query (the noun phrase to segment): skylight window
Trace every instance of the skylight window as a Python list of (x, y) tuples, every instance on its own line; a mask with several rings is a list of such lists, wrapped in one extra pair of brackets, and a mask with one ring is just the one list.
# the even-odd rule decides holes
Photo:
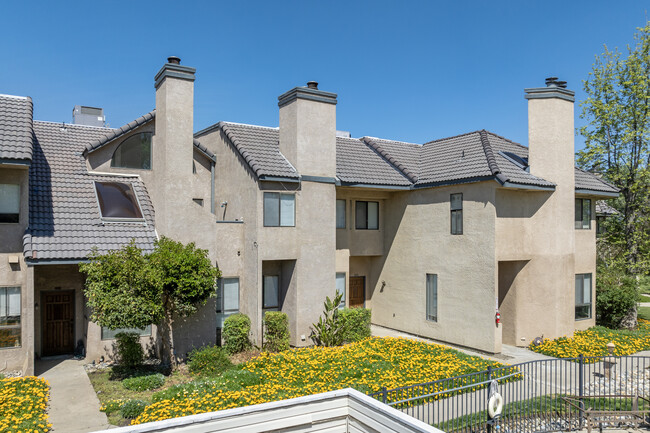
[(499, 153), (507, 159), (514, 163), (514, 164), (527, 171), (528, 171), (529, 166), (528, 159), (527, 157), (522, 157), (512, 152), (500, 151)]
[(95, 181), (95, 187), (101, 215), (102, 219), (117, 220), (143, 220), (143, 218), (138, 201), (131, 184), (120, 182), (101, 182)]

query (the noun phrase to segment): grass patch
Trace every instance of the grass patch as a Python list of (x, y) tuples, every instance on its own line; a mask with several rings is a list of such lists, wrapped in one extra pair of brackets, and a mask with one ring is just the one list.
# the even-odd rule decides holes
[[(615, 330), (599, 326), (593, 327), (584, 331), (576, 331), (573, 337), (561, 337), (554, 340), (545, 339), (541, 345), (537, 346), (531, 343), (529, 349), (536, 352), (559, 358), (569, 358), (578, 357), (581, 353), (585, 356), (604, 356), (609, 354), (606, 346), (610, 341), (615, 344), (614, 355), (619, 356), (630, 355), (645, 350), (650, 350), (650, 321), (640, 318), (636, 330)], [(643, 311), (649, 314), (650, 311)]]
[(642, 319), (648, 321), (650, 321), (650, 307), (639, 307), (638, 309), (637, 316), (638, 314), (638, 319)]
[(220, 376), (171, 387), (156, 393), (153, 398), (156, 402), (148, 406), (133, 423), (135, 424), (279, 400), (351, 387), (363, 392), (377, 392), (383, 387), (392, 388), (436, 380), (484, 370), (489, 366), (500, 367), (499, 363), (465, 354), (444, 346), (399, 338), (370, 338), (360, 342), (338, 347), (319, 347), (290, 350), (276, 354), (264, 352), (260, 356), (240, 365), (237, 369), (229, 370)]
[(650, 295), (646, 294), (641, 294), (639, 298), (639, 302), (650, 302)]
[(49, 385), (46, 380), (31, 376), (27, 377), (0, 379), (0, 432), (27, 432), (44, 433), (50, 431), (51, 426), (48, 422), (48, 417), (46, 413), (46, 409), (49, 396)]

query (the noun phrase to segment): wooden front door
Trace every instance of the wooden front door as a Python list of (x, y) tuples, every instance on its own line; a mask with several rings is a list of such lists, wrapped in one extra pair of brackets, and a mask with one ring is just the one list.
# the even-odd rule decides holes
[(352, 277), (352, 275), (349, 279), (349, 298), (350, 308), (363, 308), (365, 304), (365, 277)]
[(42, 293), (42, 356), (48, 356), (74, 353), (74, 291), (58, 291), (56, 292), (46, 292)]

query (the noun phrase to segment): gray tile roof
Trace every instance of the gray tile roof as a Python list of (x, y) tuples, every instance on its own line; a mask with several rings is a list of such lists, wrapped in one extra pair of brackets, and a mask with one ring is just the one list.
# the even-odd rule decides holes
[(610, 184), (596, 175), (592, 173), (583, 170), (576, 167), (575, 172), (575, 183), (576, 189), (582, 189), (595, 191), (599, 191), (609, 193), (616, 193), (620, 190), (614, 186)]
[(219, 122), (217, 126), (247, 163), (256, 176), (272, 176), (293, 178), (297, 179), (299, 175), (297, 171), (281, 153), (279, 149), (279, 132), (278, 128), (263, 127), (226, 122)]
[[(34, 125), (35, 136), (33, 161), (30, 170), (29, 228), (23, 240), (25, 258), (33, 260), (84, 260), (95, 246), (101, 254), (119, 248), (133, 238), (138, 246), (147, 251), (152, 250), (156, 236), (154, 228), (154, 209), (143, 182), (137, 177), (119, 177), (88, 174), (83, 155), (78, 151), (88, 144), (110, 133), (110, 129), (67, 124), (63, 129), (62, 124), (36, 121)], [(100, 216), (93, 181), (117, 181), (131, 183), (138, 198), (146, 224), (142, 223), (103, 223)]]
[(30, 161), (32, 158), (33, 132), (32, 134), (33, 116), (33, 104), (31, 98), (5, 95), (0, 95), (0, 159), (19, 160), (25, 160)]
[[(150, 122), (155, 118), (155, 110), (153, 110), (140, 117), (117, 129), (108, 129), (109, 132), (90, 142), (85, 144), (85, 153), (93, 151), (137, 128)], [(216, 158), (215, 154), (206, 147), (200, 143), (197, 139), (193, 139), (193, 145), (203, 154), (214, 161)]]
[(337, 177), (343, 182), (382, 185), (409, 186), (413, 183), (402, 171), (393, 165), (387, 162), (378, 150), (357, 139), (338, 137), (336, 139), (336, 167)]
[[(428, 142), (422, 145), (372, 137), (357, 139), (337, 137), (337, 176), (341, 182), (348, 184), (364, 184), (401, 187), (408, 186), (424, 186), (497, 177), (502, 183), (506, 182), (517, 185), (553, 188), (555, 184), (531, 174), (508, 154), (513, 154), (527, 162), (528, 148), (487, 131), (483, 130)], [(257, 176), (272, 176), (297, 178), (301, 176), (279, 151), (279, 129), (226, 122), (220, 122), (207, 130), (220, 129)], [(576, 189), (590, 189), (594, 191), (615, 192), (615, 188), (590, 173), (584, 172), (576, 168)]]
[(616, 209), (609, 205), (603, 200), (597, 200), (595, 206), (596, 210), (596, 214), (599, 216), (609, 216), (619, 214), (619, 213)]

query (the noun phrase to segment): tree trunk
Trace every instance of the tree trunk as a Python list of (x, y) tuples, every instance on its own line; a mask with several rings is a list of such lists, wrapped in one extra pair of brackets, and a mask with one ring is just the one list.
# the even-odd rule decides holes
[(177, 365), (177, 360), (174, 351), (173, 328), (173, 318), (169, 306), (169, 300), (166, 296), (164, 302), (165, 310), (165, 314), (160, 326), (159, 333), (162, 345), (161, 358), (162, 364), (171, 366), (173, 370)]

